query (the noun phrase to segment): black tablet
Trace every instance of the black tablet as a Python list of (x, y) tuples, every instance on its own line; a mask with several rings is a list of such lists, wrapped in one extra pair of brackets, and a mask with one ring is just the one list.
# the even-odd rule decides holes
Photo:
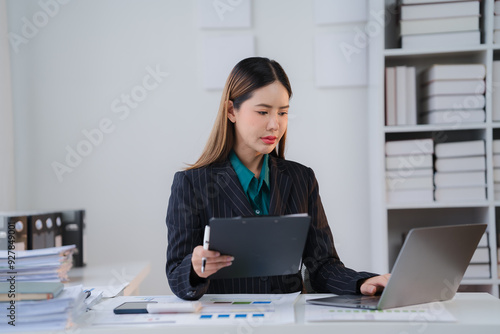
[(221, 269), (209, 278), (230, 278), (251, 277), (272, 276), (294, 274), (299, 271), (310, 223), (310, 217), (306, 214), (295, 214), (282, 216), (265, 216), (222, 218), (213, 218), (209, 220), (210, 232), (209, 249), (218, 251), (224, 255), (230, 255), (234, 257), (233, 265)]

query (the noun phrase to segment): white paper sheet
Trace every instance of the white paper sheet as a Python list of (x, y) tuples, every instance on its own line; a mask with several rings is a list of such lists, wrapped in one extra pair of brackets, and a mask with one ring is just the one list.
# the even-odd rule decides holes
[(114, 325), (126, 325), (159, 323), (177, 325), (235, 325), (244, 322), (250, 325), (261, 324), (287, 324), (295, 322), (294, 309), (294, 304), (300, 293), (291, 294), (248, 294), (206, 295), (200, 299), (203, 306), (201, 313), (155, 314), (125, 314), (115, 315), (112, 309), (125, 302), (154, 301), (163, 303), (174, 302), (184, 302), (175, 296), (152, 296), (144, 297), (138, 296), (118, 297), (104, 301), (94, 307), (88, 316), (93, 326)]

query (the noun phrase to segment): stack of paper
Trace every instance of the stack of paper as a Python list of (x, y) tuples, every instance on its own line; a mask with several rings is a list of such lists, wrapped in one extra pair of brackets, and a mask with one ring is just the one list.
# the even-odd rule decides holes
[(489, 255), (490, 251), (488, 239), (488, 234), (486, 231), (479, 243), (477, 248), (464, 275), (464, 279), (470, 279), (489, 278), (491, 277), (490, 268), (490, 257)]
[(66, 281), (68, 272), (72, 266), (72, 255), (76, 248), (75, 245), (70, 245), (66, 246), (46, 248), (37, 250), (15, 251), (0, 251), (0, 282), (7, 282), (13, 275), (16, 282), (28, 281), (47, 282), (53, 282)]
[[(500, 61), (494, 61), (493, 63), (492, 82), (492, 120), (495, 121), (500, 121)], [(500, 15), (499, 18), (500, 20)]]
[(435, 149), (435, 166), (436, 170), (435, 177), (435, 198), (438, 202), (461, 201), (477, 201), (486, 200), (486, 181), (485, 172), (486, 168), (485, 155), (485, 144), (483, 140), (478, 140), (474, 141), (454, 142), (436, 144)]
[(9, 301), (0, 303), (0, 317), (4, 320), (0, 322), (0, 332), (11, 332), (20, 331), (24, 332), (45, 330), (46, 331), (64, 330), (69, 328), (86, 312), (86, 306), (84, 302), (85, 296), (81, 286), (66, 287), (57, 297), (53, 299), (34, 301)]
[(386, 197), (387, 203), (392, 204), (423, 202), (433, 202), (433, 158), (432, 156), (434, 147), (432, 139), (420, 139), (418, 140), (390, 141), (385, 143), (386, 159)]
[(459, 64), (455, 65), (434, 65), (422, 73), (421, 81), (423, 85), (421, 92), (422, 101), (421, 110), (421, 122), (425, 124), (452, 124), (458, 126), (464, 123), (470, 123), (485, 122), (485, 81), (486, 69), (483, 64)]
[(386, 82), (385, 86), (386, 98), (386, 125), (390, 126), (397, 125), (417, 125), (416, 94), (416, 71), (415, 67), (396, 66), (398, 67), (390, 67), (386, 68)]
[(459, 47), (479, 45), (481, 41), (480, 30), (480, 1), (469, 1), (443, 0), (439, 1), (419, 0), (402, 0), (401, 10), (400, 31), (403, 49), (428, 48)]
[(494, 15), (495, 13), (494, 20), (494, 43), (496, 44), (500, 44), (500, 1), (498, 0), (495, 2)]

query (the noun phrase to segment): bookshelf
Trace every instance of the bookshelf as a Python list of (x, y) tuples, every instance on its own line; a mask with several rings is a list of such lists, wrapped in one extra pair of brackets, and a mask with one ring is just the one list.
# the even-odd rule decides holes
[[(412, 228), (456, 224), (487, 223), (490, 265), (490, 278), (464, 278), (459, 291), (470, 291), (487, 292), (499, 298), (500, 282), (500, 271), (497, 265), (497, 237), (500, 230), (500, 200), (494, 200), (493, 159), (493, 140), (500, 139), (500, 121), (492, 121), (492, 98), (493, 84), (492, 75), (493, 61), (500, 61), (500, 44), (494, 44), (494, 0), (481, 0), (480, 5), (480, 23), (481, 45), (428, 48), (402, 49), (398, 36), (398, 0), (368, 0), (368, 9), (370, 13), (385, 13), (385, 23), (380, 34), (371, 34), (369, 52), (369, 70), (368, 115), (371, 126), (369, 130), (370, 166), (370, 202), (372, 246), (372, 262), (376, 272), (389, 272), (395, 261), (402, 244), (402, 236)], [(433, 138), (435, 143), (462, 141), (484, 140), (485, 146), (486, 176), (486, 200), (470, 201), (391, 204), (386, 202), (385, 163), (385, 142), (390, 141)], [(434, 64), (484, 64), (486, 68), (485, 122), (477, 123), (456, 122), (452, 124), (427, 124), (387, 126), (385, 120), (385, 67), (408, 66), (415, 67), (417, 76), (417, 101), (421, 99), (419, 74)], [(420, 104), (416, 112), (420, 112)]]

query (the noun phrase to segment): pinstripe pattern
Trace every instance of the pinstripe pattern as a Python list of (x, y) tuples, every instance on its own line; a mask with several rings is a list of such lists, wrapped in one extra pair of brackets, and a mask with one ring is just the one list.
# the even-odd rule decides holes
[[(285, 273), (281, 276), (235, 279), (200, 279), (191, 269), (191, 255), (194, 248), (202, 243), (204, 227), (212, 217), (254, 216), (249, 202), (229, 161), (221, 164), (175, 173), (167, 213), (166, 222), (168, 230), (168, 239), (166, 272), (171, 290), (179, 297), (185, 299), (199, 299), (204, 293), (286, 293), (304, 290), (300, 273)], [(308, 213), (311, 217), (311, 223), (303, 256), (303, 262), (309, 271), (311, 284), (316, 292), (330, 292), (340, 294), (360, 292), (357, 286), (358, 280), (374, 276), (374, 274), (355, 271), (345, 267), (339, 258), (333, 243), (333, 239), (321, 201), (317, 181), (312, 170), (302, 165), (270, 156), (269, 158), (271, 191), (270, 208), (270, 215), (280, 215), (296, 213)]]

